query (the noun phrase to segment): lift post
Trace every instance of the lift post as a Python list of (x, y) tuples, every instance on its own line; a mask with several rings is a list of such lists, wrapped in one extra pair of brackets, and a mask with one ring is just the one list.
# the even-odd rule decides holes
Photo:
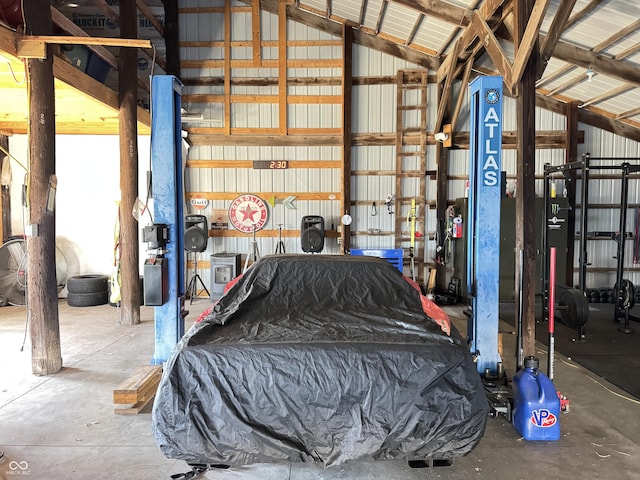
[(468, 323), (467, 334), (471, 343), (470, 348), (476, 362), (479, 374), (497, 375), (501, 361), (498, 346), (499, 316), (499, 271), (501, 186), (502, 118), (502, 76), (480, 76), (469, 84), (470, 98), (471, 128), (469, 190), (467, 234), (467, 287), (470, 303), (471, 313)]
[(164, 224), (168, 226), (168, 241), (163, 256), (168, 265), (167, 275), (168, 289), (167, 301), (154, 309), (155, 329), (155, 348), (152, 364), (161, 364), (169, 358), (176, 344), (184, 334), (184, 318), (188, 312), (184, 310), (185, 288), (184, 217), (183, 166), (181, 124), (181, 98), (182, 84), (176, 77), (168, 75), (160, 75), (152, 77), (152, 108), (151, 145), (153, 218), (154, 224)]

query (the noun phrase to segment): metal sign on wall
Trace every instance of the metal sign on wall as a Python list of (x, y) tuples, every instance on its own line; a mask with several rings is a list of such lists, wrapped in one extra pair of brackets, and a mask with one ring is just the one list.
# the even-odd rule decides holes
[(229, 209), (229, 219), (232, 225), (238, 230), (245, 233), (250, 233), (261, 230), (265, 225), (268, 219), (268, 208), (265, 202), (258, 196), (251, 194), (243, 194), (234, 199)]

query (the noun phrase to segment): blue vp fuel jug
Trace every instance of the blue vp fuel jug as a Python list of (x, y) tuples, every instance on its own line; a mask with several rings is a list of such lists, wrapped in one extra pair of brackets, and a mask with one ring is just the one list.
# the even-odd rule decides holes
[(554, 441), (560, 439), (560, 401), (553, 383), (548, 377), (538, 370), (539, 362), (535, 356), (527, 356), (524, 360), (524, 368), (517, 372), (513, 379), (513, 390), (514, 408), (512, 420), (515, 429), (527, 440), (543, 440)]

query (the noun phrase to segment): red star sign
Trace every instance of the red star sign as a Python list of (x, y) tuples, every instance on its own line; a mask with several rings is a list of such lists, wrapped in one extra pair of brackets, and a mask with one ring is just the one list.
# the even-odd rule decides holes
[(252, 210), (250, 206), (251, 205), (246, 204), (243, 210), (239, 210), (240, 213), (242, 213), (243, 217), (242, 221), (251, 220), (249, 221), (254, 222), (254, 216), (256, 212), (256, 211)]

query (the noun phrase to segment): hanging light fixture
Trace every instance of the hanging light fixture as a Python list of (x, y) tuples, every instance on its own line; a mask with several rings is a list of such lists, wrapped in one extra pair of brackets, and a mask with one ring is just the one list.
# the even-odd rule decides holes
[(586, 75), (589, 82), (591, 81), (593, 77), (596, 73), (590, 66), (586, 71)]

